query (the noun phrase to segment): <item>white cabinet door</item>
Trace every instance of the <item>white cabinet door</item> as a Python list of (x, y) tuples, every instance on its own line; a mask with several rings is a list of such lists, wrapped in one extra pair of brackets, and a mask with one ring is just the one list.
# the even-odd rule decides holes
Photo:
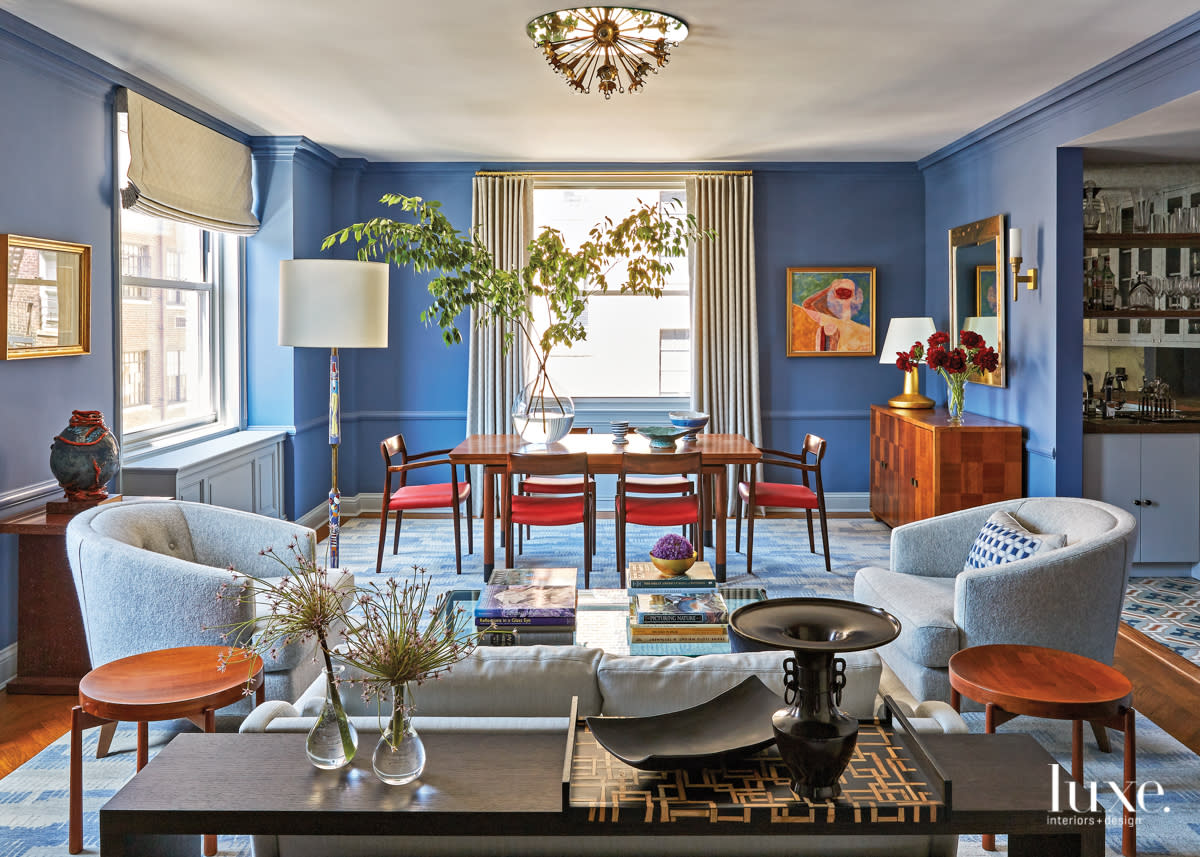
[(1200, 434), (1148, 434), (1141, 436), (1141, 519), (1138, 561), (1143, 562), (1181, 562), (1194, 563), (1200, 560)]
[(1134, 503), (1141, 500), (1141, 447), (1142, 435), (1130, 434), (1085, 434), (1084, 441), (1083, 497), (1109, 503), (1129, 511), (1138, 521), (1133, 552), (1134, 562), (1139, 561), (1139, 549), (1142, 537), (1141, 506)]

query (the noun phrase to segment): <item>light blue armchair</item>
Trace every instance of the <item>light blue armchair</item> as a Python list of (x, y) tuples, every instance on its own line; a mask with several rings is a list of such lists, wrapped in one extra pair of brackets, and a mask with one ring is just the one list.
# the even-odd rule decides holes
[[(286, 572), (275, 560), (259, 553), (269, 546), (288, 558), (287, 545), (295, 543), (300, 554), (312, 560), (316, 546), (315, 532), (297, 524), (216, 506), (178, 501), (135, 501), (104, 504), (74, 517), (67, 528), (67, 549), (93, 667), (134, 654), (172, 647), (222, 644), (223, 627), (268, 612), (265, 604), (244, 603), (235, 597), (217, 598), (221, 585), (232, 581), (230, 567), (252, 578), (279, 578)], [(269, 699), (295, 699), (320, 672), (315, 640), (292, 642), (265, 659), (265, 690)], [(353, 586), (353, 575), (331, 573), (330, 584), (347, 589)]]
[[(854, 580), (854, 600), (884, 608), (898, 618), (903, 625), (899, 638), (879, 651), (885, 663), (915, 699), (949, 700), (948, 660), (957, 650), (972, 646), (1001, 643), (1036, 645), (1074, 652), (1111, 665), (1130, 564), (1135, 521), (1128, 512), (1103, 502), (1074, 498), (1028, 498), (991, 504), (907, 524), (892, 531), (890, 569), (869, 567), (859, 570)], [(989, 516), (999, 508), (1007, 511), (1033, 532), (1066, 534), (1066, 546), (1008, 564), (964, 571), (963, 567), (976, 536)]]

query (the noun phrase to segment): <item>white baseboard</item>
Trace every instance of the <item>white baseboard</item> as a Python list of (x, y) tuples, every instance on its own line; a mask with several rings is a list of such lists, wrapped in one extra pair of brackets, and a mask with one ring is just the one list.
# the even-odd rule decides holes
[[(827, 512), (832, 515), (855, 516), (869, 516), (869, 492), (826, 492), (826, 502)], [(361, 493), (352, 497), (342, 497), (342, 515), (347, 518), (367, 514), (377, 515), (382, 503), (382, 493)], [(327, 521), (328, 512), (326, 504), (321, 504), (300, 517), (298, 522), (315, 530)], [(475, 513), (480, 514), (480, 504), (476, 502)], [(796, 510), (785, 510), (790, 513)]]
[(3, 689), (17, 674), (17, 652), (18, 644), (14, 643), (0, 650), (0, 689)]

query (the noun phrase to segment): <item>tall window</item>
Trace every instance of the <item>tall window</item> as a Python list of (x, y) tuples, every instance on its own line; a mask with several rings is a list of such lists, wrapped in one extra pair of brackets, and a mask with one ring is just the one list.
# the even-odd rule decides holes
[(127, 440), (138, 440), (221, 421), (224, 415), (222, 324), (223, 290), (237, 288), (236, 275), (228, 279), (223, 274), (238, 251), (238, 239), (189, 225), (125, 210), (121, 212), (122, 303), (121, 312), (123, 434)]
[[(569, 349), (555, 348), (547, 367), (550, 374), (575, 398), (651, 398), (688, 396), (690, 389), (690, 316), (689, 259), (681, 257), (670, 259), (674, 270), (661, 298), (621, 295), (615, 289), (604, 295), (591, 297), (585, 319), (587, 339)], [(642, 202), (666, 203), (675, 198), (686, 207), (686, 193), (682, 182), (650, 182), (637, 186), (568, 186), (538, 185), (534, 192), (534, 216), (535, 232), (548, 225), (562, 232), (568, 247), (586, 240), (588, 230), (606, 217), (619, 221)], [(610, 284), (622, 282), (620, 270), (609, 275)]]

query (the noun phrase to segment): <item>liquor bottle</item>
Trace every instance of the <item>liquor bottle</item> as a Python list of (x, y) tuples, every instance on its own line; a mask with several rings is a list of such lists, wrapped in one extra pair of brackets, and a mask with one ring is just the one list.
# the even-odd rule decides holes
[(1102, 273), (1102, 306), (1104, 310), (1114, 310), (1116, 307), (1116, 278), (1110, 266), (1109, 257), (1105, 255), (1104, 260), (1104, 267)]
[(1102, 287), (1100, 271), (1097, 257), (1090, 257), (1090, 267), (1085, 272), (1085, 297), (1087, 308), (1093, 310), (1099, 309), (1102, 303), (1101, 298)]

